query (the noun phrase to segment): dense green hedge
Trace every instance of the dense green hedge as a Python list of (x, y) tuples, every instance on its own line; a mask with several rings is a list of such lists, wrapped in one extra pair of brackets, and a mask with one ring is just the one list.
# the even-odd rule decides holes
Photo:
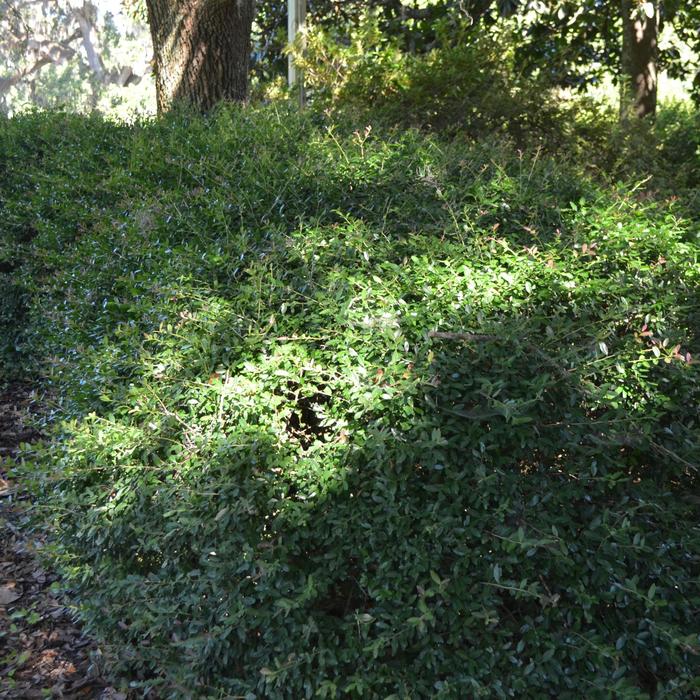
[(342, 135), (275, 108), (255, 111), (224, 110), (206, 120), (180, 117), (126, 128), (96, 119), (34, 114), (1, 124), (0, 210), (4, 256), (23, 260), (0, 283), (12, 288), (19, 316), (6, 316), (6, 367), (35, 367), (53, 399), (54, 438), (49, 445), (25, 451), (24, 475), (36, 484), (40, 511), (56, 532), (52, 551), (108, 658), (143, 688), (156, 687), (164, 697), (342, 697), (689, 698), (699, 691), (698, 366), (699, 243), (695, 221), (623, 184), (605, 189), (562, 158), (518, 153), (508, 142), (449, 143), (415, 133)]

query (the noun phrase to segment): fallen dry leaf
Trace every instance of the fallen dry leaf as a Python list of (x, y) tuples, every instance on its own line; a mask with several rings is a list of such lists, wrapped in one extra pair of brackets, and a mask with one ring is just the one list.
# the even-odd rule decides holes
[(14, 583), (11, 583), (0, 586), (0, 606), (6, 606), (18, 600), (22, 595), (22, 591), (16, 587)]

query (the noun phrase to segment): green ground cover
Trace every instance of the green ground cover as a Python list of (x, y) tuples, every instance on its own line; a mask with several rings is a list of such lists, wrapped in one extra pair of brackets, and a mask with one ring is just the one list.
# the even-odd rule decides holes
[(156, 688), (164, 697), (343, 697), (690, 698), (700, 687), (698, 430), (700, 287), (695, 113), (679, 108), (643, 133), (626, 135), (581, 114), (576, 130), (555, 144), (384, 128), (332, 129), (318, 116), (271, 107), (243, 110), (226, 108), (205, 119), (182, 115), (125, 127), (96, 117), (33, 113), (1, 123), (0, 139), (0, 276), (3, 377), (31, 373), (47, 392), (49, 440), (25, 449), (20, 474), (35, 485), (37, 512), (54, 533), (51, 555), (112, 665), (143, 689)]

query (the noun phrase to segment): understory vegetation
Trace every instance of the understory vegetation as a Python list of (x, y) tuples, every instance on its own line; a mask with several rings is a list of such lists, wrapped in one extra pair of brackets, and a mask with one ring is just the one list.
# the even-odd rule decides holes
[(50, 554), (113, 670), (143, 692), (153, 689), (162, 697), (599, 698), (691, 698), (700, 693), (698, 422), (700, 314), (698, 114), (689, 107), (667, 106), (653, 126), (622, 130), (603, 111), (570, 104), (569, 130), (550, 139), (516, 117), (494, 136), (491, 117), (464, 132), (396, 129), (366, 114), (352, 127), (330, 127), (319, 110), (303, 114), (275, 104), (249, 109), (226, 107), (205, 118), (182, 113), (129, 126), (65, 113), (32, 113), (2, 122), (0, 130), (0, 277), (3, 377), (32, 373), (46, 390), (46, 441), (25, 448), (17, 473), (34, 485), (37, 518), (53, 532)]

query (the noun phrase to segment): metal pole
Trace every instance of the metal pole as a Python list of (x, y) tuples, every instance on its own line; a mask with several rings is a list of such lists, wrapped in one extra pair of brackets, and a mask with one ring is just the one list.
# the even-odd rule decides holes
[[(290, 44), (294, 42), (298, 33), (304, 30), (306, 19), (307, 0), (287, 0), (288, 6), (288, 40)], [(304, 107), (305, 97), (303, 78), (302, 72), (297, 68), (291, 55), (288, 55), (288, 83), (290, 87), (298, 87), (299, 92), (300, 106)]]

